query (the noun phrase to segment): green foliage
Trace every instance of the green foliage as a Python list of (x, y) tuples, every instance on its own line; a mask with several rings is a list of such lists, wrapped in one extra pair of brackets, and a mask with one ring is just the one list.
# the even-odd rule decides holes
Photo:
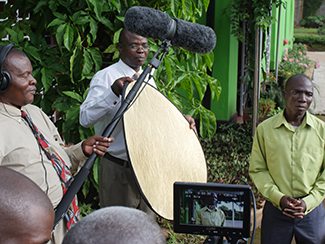
[(86, 216), (94, 211), (94, 209), (92, 209), (91, 204), (88, 204), (83, 203), (79, 204), (79, 210), (81, 218)]
[(294, 30), (294, 34), (309, 35), (317, 35), (317, 29), (313, 28), (295, 28)]
[[(253, 99), (253, 87), (255, 64), (254, 60), (255, 48), (255, 31), (260, 27), (264, 37), (268, 34), (270, 26), (275, 19), (271, 14), (271, 11), (274, 6), (277, 7), (284, 5), (283, 1), (277, 0), (273, 1), (263, 0), (231, 0), (223, 12), (230, 17), (231, 32), (237, 40), (243, 42), (245, 46), (244, 62), (243, 66), (244, 74), (243, 82), (247, 84), (247, 92), (248, 97), (246, 106), (250, 106)], [(263, 52), (262, 60), (265, 56), (266, 52)], [(261, 45), (265, 45), (265, 41), (263, 40)], [(263, 51), (265, 47), (261, 47)]]
[(317, 34), (320, 35), (325, 35), (325, 26), (322, 26), (317, 29)]
[(261, 195), (252, 182), (248, 173), (250, 156), (253, 140), (251, 133), (252, 133), (252, 123), (247, 123), (239, 125), (241, 124), (220, 125), (217, 132), (212, 139), (202, 139), (201, 143), (204, 151), (208, 166), (208, 181), (212, 182), (230, 184), (235, 178), (240, 177), (250, 184), (255, 194), (257, 204), (260, 204), (263, 200)]
[(320, 0), (306, 1), (307, 0), (303, 1), (303, 16), (306, 17), (315, 15), (316, 11), (321, 7), (323, 0)]
[[(242, 21), (247, 21), (251, 29), (247, 30), (253, 32), (257, 27), (261, 27), (263, 32), (267, 33), (268, 28), (275, 19), (270, 14), (273, 5), (270, 1), (266, 0), (245, 0), (247, 1), (239, 0), (231, 0), (230, 2), (224, 10), (225, 13), (229, 14), (232, 31), (231, 32), (239, 41), (243, 41), (245, 39), (244, 32), (242, 26)], [(279, 6), (282, 2), (280, 0), (272, 1), (275, 6)]]
[(300, 25), (307, 28), (317, 28), (323, 26), (325, 21), (325, 15), (319, 15), (315, 16), (310, 16), (306, 17), (301, 20)]
[[(67, 1), (47, 0), (15, 0), (13, 4), (6, 4), (0, 18), (4, 19), (0, 24), (0, 39), (9, 35), (9, 40), (26, 53), (30, 59), (34, 70), (33, 75), (36, 79), (38, 92), (35, 97), (34, 104), (40, 106), (44, 112), (50, 116), (57, 112), (56, 125), (64, 138), (66, 142), (76, 143), (94, 134), (93, 128), (83, 128), (79, 123), (79, 108), (86, 97), (90, 81), (94, 73), (118, 60), (118, 53), (115, 45), (118, 41), (118, 37), (123, 25), (124, 15), (131, 6), (146, 6), (168, 12), (173, 17), (177, 17), (194, 23), (207, 9), (209, 0), (197, 0), (193, 1), (179, 0), (174, 1), (166, 0), (153, 1), (149, 2), (132, 0), (125, 1), (109, 0), (71, 0)], [(173, 48), (155, 74), (157, 85), (167, 97), (179, 107), (181, 111), (190, 115), (200, 120), (200, 136), (212, 137), (216, 130), (216, 119), (214, 114), (202, 106), (202, 99), (209, 84), (212, 97), (219, 97), (221, 90), (220, 83), (207, 75), (207, 70), (212, 68), (214, 58), (213, 53), (202, 55), (191, 53), (180, 48)], [(91, 185), (98, 189), (98, 162), (96, 162), (90, 178), (85, 182), (82, 192), (87, 196)], [(156, 43), (151, 39), (152, 47), (148, 61), (157, 49)], [(180, 90), (185, 94), (186, 99), (179, 94)], [(17, 14), (18, 10), (20, 14), (19, 20)], [(1, 42), (2, 45), (9, 42)]]
[(313, 66), (314, 64), (307, 56), (307, 46), (300, 43), (301, 44), (294, 44), (292, 48), (289, 50), (285, 48), (285, 53), (284, 51), (282, 60), (279, 65), (279, 76), (283, 77), (285, 80), (292, 76), (292, 75), (305, 73), (307, 69)]
[(325, 36), (319, 35), (321, 36), (309, 35), (304, 35), (296, 34), (294, 35), (295, 41), (295, 43), (300, 43), (305, 44), (309, 46), (314, 46), (312, 45), (318, 44), (325, 45)]
[(275, 115), (274, 114), (276, 110), (277, 112), (278, 108), (283, 109), (284, 109), (285, 105), (285, 101), (283, 98), (282, 93), (282, 89), (279, 85), (275, 78), (273, 73), (271, 72), (272, 73), (267, 73), (264, 79), (261, 84), (261, 90), (259, 103), (261, 104), (263, 102), (262, 98), (266, 100), (266, 102), (270, 100), (274, 102), (275, 103), (273, 107), (271, 109), (269, 114)]

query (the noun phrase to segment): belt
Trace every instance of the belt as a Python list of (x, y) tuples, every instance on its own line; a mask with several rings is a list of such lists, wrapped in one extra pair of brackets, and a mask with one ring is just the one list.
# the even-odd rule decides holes
[(129, 168), (129, 162), (125, 160), (120, 159), (113, 156), (108, 153), (105, 153), (104, 157), (109, 160), (123, 167), (128, 168)]

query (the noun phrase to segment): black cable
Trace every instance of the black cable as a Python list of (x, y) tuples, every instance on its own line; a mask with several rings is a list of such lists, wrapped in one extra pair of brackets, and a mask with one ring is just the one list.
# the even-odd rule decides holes
[[(256, 227), (256, 203), (254, 193), (251, 187), (250, 189), (251, 193), (253, 202), (254, 216), (253, 232), (252, 233), (251, 242), (249, 243), (253, 244), (253, 241), (255, 237)], [(241, 178), (237, 177), (239, 178), (235, 178), (231, 183), (231, 185), (232, 183), (233, 185), (236, 180), (239, 180), (245, 184), (249, 186), (250, 186), (246, 181)]]

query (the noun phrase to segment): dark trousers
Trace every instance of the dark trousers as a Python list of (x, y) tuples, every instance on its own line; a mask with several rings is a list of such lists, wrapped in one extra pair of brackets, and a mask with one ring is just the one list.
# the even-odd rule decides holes
[(266, 201), (263, 211), (262, 225), (261, 234), (261, 244), (290, 244), (292, 240), (294, 235), (297, 244), (320, 244), (325, 243), (325, 211), (322, 203), (317, 207), (309, 213), (305, 215), (303, 219), (293, 219), (286, 216), (277, 208), (273, 206), (270, 202)]
[(130, 167), (126, 167), (126, 163), (124, 166), (119, 165), (114, 162), (107, 159), (104, 156), (101, 160), (100, 171), (99, 195), (100, 205), (101, 208), (109, 206), (123, 206), (135, 208), (139, 209), (147, 213), (151, 217), (155, 220), (156, 219), (156, 215), (150, 208), (142, 197), (137, 186), (132, 174)]

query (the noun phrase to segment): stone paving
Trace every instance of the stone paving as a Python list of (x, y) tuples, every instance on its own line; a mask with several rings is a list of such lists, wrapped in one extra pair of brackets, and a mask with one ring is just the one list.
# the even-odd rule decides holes
[(324, 97), (325, 91), (325, 52), (307, 52), (307, 56), (312, 60), (318, 62), (319, 62), (320, 66), (315, 69), (314, 70), (312, 80), (313, 78), (315, 90), (314, 91), (314, 100), (310, 107), (310, 111), (314, 114), (319, 115), (325, 115), (325, 95)]

